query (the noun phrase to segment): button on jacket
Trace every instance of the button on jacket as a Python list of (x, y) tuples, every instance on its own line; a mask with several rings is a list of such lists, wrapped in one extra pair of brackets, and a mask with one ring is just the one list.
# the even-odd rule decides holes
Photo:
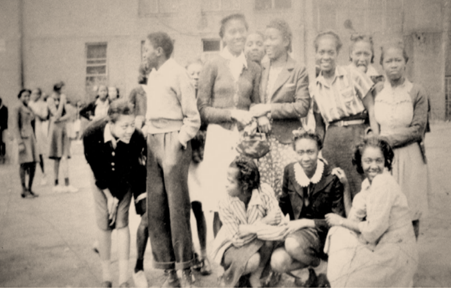
[(102, 119), (94, 122), (85, 130), (83, 137), (84, 151), (85, 157), (93, 172), (96, 186), (102, 190), (108, 188), (113, 196), (120, 200), (130, 189), (134, 192), (141, 192), (146, 191), (146, 177), (138, 177), (144, 166), (141, 165), (142, 156), (147, 154), (146, 150), (147, 148), (146, 141), (142, 133), (137, 130), (133, 133), (129, 143), (127, 144), (119, 140), (115, 145), (114, 140), (105, 139), (105, 131), (108, 122)]

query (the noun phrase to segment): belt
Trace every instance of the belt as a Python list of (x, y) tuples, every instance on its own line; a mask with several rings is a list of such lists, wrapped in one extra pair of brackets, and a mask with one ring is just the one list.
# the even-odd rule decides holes
[(357, 125), (364, 124), (365, 123), (365, 119), (356, 119), (358, 120), (340, 121), (336, 121), (329, 124), (331, 126), (345, 127), (348, 126), (353, 125)]

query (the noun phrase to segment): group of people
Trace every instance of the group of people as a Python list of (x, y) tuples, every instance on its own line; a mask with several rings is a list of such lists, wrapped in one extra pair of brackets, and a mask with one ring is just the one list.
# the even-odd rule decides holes
[[(391, 40), (381, 47), (381, 74), (373, 67), (374, 43), (368, 35), (353, 36), (349, 50), (350, 64), (345, 66), (337, 65), (337, 59), (342, 47), (340, 37), (332, 31), (319, 33), (314, 42), (318, 76), (310, 81), (305, 67), (290, 56), (293, 35), (288, 24), (280, 19), (270, 21), (264, 33), (248, 33), (248, 24), (243, 14), (233, 14), (222, 19), (219, 34), (225, 47), (219, 54), (206, 63), (196, 60), (183, 67), (172, 58), (173, 41), (164, 31), (148, 34), (143, 49), (143, 62), (139, 69), (139, 85), (131, 93), (129, 99), (110, 100), (112, 93), (106, 86), (98, 86), (97, 99), (81, 111), (81, 115), (92, 121), (83, 134), (84, 153), (93, 173), (93, 191), (104, 288), (113, 286), (110, 262), (112, 229), (117, 229), (120, 287), (128, 287), (128, 267), (130, 244), (128, 213), (132, 197), (141, 219), (137, 234), (138, 255), (133, 277), (137, 286), (147, 286), (143, 264), (146, 241), (150, 238), (154, 267), (164, 270), (165, 280), (162, 287), (195, 287), (193, 269), (198, 269), (204, 276), (212, 273), (210, 258), (223, 267), (218, 286), (260, 286), (276, 284), (283, 272), (291, 276), (298, 287), (309, 287), (329, 285), (333, 287), (382, 286), (411, 286), (418, 261), (415, 237), (419, 236), (420, 219), (427, 214), (428, 171), (423, 141), (428, 127), (429, 100), (424, 88), (406, 79), (406, 68), (409, 58), (401, 42)], [(55, 185), (57, 185), (60, 160), (71, 157), (65, 123), (71, 114), (60, 82), (44, 104), (31, 105), (29, 89), (19, 92), (21, 104), (14, 113), (19, 147), (20, 173), (23, 188), (22, 197), (37, 197), (31, 188), (39, 151), (38, 124), (32, 132), (31, 119), (44, 121), (50, 117), (49, 140), (49, 157), (55, 160)], [(258, 158), (237, 151), (237, 144), (243, 141), (243, 130), (263, 135), (270, 148), (268, 153)], [(205, 211), (214, 213), (212, 255), (207, 256)], [(195, 215), (200, 245), (199, 253), (194, 252), (190, 221), (191, 209)], [(303, 128), (301, 120), (310, 112), (314, 115), (316, 132)], [(299, 278), (298, 270), (308, 271), (308, 279)], [(27, 172), (29, 176), (28, 187), (25, 182)]]
[[(57, 82), (53, 88), (53, 92), (49, 96), (38, 87), (32, 90), (23, 89), (18, 93), (19, 103), (14, 109), (12, 115), (13, 122), (12, 129), (19, 151), (20, 175), (22, 190), (21, 197), (33, 199), (39, 195), (32, 191), (32, 187), (37, 163), (39, 163), (43, 175), (41, 184), (46, 185), (46, 174), (44, 164), (44, 156), (54, 160), (54, 185), (52, 191), (57, 192), (77, 192), (78, 189), (69, 184), (69, 165), (71, 141), (78, 138), (80, 128), (79, 115), (85, 117), (89, 122), (106, 116), (109, 104), (108, 99), (115, 99), (119, 97), (119, 90), (114, 87), (98, 86), (96, 100), (78, 111), (80, 107), (75, 107), (67, 98), (63, 91), (65, 85), (64, 82)], [(59, 180), (60, 170), (64, 179), (64, 185), (60, 185)], [(7, 129), (6, 119), (1, 129)], [(4, 154), (4, 144), (2, 144), (0, 152)], [(9, 116), (6, 111), (5, 119)], [(28, 181), (25, 180), (28, 174)]]

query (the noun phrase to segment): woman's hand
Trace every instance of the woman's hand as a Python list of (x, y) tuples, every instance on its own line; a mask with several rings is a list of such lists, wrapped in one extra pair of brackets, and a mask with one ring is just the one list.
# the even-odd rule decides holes
[(294, 232), (298, 230), (312, 226), (311, 223), (314, 220), (308, 219), (300, 219), (298, 220), (291, 221), (287, 224), (289, 232), (289, 233)]
[(249, 111), (239, 110), (232, 110), (231, 115), (232, 119), (233, 119), (245, 126), (249, 124), (253, 121), (253, 117), (251, 113)]
[(115, 223), (116, 219), (117, 211), (119, 200), (115, 197), (109, 197), (108, 196), (107, 201), (108, 214), (110, 222), (109, 225), (113, 225)]
[(268, 104), (256, 104), (250, 108), (250, 112), (252, 113), (253, 117), (259, 117), (264, 116), (268, 113), (271, 112), (271, 106)]
[(334, 213), (329, 213), (325, 215), (325, 218), (329, 226), (342, 226), (344, 219), (344, 218), (339, 215), (338, 215)]
[(271, 130), (271, 126), (270, 121), (266, 116), (262, 116), (257, 119), (258, 125), (259, 128), (261, 132), (265, 133), (269, 133)]
[(267, 216), (262, 219), (261, 220), (262, 223), (268, 225), (278, 225), (282, 219), (281, 213), (278, 213), (277, 211), (275, 212), (269, 213)]
[(344, 171), (340, 168), (337, 167), (332, 170), (331, 174), (337, 176), (340, 182), (344, 185), (348, 185), (348, 180)]

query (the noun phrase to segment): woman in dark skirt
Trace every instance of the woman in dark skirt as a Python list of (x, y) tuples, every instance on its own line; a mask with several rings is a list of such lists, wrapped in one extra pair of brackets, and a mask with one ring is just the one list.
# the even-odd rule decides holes
[[(373, 82), (371, 78), (354, 68), (347, 66), (337, 66), (336, 61), (342, 44), (338, 35), (330, 30), (319, 34), (315, 40), (316, 60), (321, 70), (319, 75), (311, 85), (309, 91), (313, 101), (313, 109), (317, 124), (317, 130), (320, 135), (325, 133), (324, 146), (321, 154), (332, 168), (338, 167), (344, 170), (349, 180), (351, 198), (361, 190), (362, 177), (354, 169), (352, 163), (352, 148), (365, 133), (367, 119), (369, 114), (370, 124), (374, 131), (378, 131), (376, 121), (371, 121), (374, 117), (374, 99), (372, 95)], [(344, 195), (347, 212), (351, 204), (350, 195)]]
[[(34, 131), (31, 123), (36, 117), (28, 105), (30, 98), (31, 91), (27, 89), (24, 89), (19, 92), (18, 97), (21, 103), (14, 110), (12, 116), (14, 120), (13, 131), (19, 147), (19, 158), (20, 168), (19, 172), (22, 188), (22, 198), (33, 198), (39, 196), (30, 190), (32, 186), (36, 168), (36, 162), (39, 162), (39, 155)], [(29, 174), (28, 188), (26, 184), (26, 174)]]

